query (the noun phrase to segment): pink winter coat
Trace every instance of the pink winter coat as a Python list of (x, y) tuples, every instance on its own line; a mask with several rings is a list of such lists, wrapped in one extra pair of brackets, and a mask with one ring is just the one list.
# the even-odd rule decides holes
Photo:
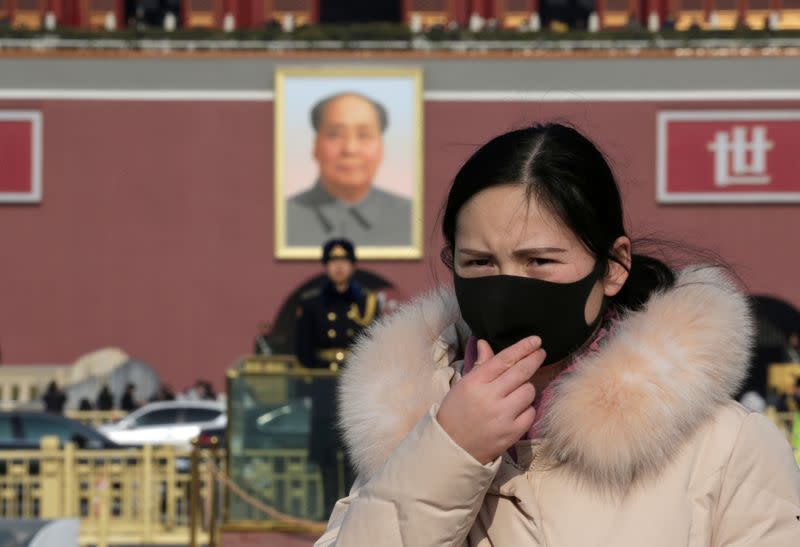
[(460, 376), (457, 349), (467, 334), (452, 293), (442, 290), (415, 301), (380, 323), (358, 347), (341, 380), (342, 423), (360, 477), (349, 496), (338, 503), (317, 546), (360, 547), (512, 547), (523, 546), (556, 547), (800, 547), (800, 472), (786, 440), (764, 416), (750, 413), (731, 399), (745, 375), (754, 330), (746, 299), (718, 270), (697, 268), (682, 272), (675, 287), (652, 297), (642, 311), (625, 315), (599, 351), (588, 354), (575, 365), (574, 372), (559, 379), (538, 439), (516, 443), (516, 462), (507, 455), (482, 466), (448, 437), (435, 418), (440, 401)]

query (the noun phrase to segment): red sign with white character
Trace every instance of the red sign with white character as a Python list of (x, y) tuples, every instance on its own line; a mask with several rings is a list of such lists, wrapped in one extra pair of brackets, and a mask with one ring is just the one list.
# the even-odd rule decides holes
[(657, 163), (657, 192), (659, 203), (737, 203), (800, 202), (800, 110), (743, 110), (739, 111), (665, 111), (658, 114)]
[(23, 111), (0, 111), (0, 203), (27, 203), (40, 201), (42, 194), (41, 168), (42, 162), (41, 114), (37, 112)]

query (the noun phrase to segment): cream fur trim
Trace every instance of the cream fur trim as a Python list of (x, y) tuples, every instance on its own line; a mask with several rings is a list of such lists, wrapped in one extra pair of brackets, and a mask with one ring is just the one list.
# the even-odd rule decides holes
[[(628, 486), (634, 479), (656, 472), (712, 412), (735, 393), (747, 373), (754, 326), (746, 298), (720, 269), (696, 267), (681, 272), (674, 287), (652, 297), (641, 311), (626, 314), (605, 346), (575, 365), (574, 373), (559, 381), (553, 402), (544, 420), (544, 429), (550, 451), (581, 477), (614, 490)], [(432, 404), (439, 403), (448, 391), (457, 340), (454, 324), (460, 319), (453, 291), (441, 288), (402, 307), (398, 312), (380, 322), (359, 342), (341, 380), (339, 391), (342, 427), (351, 456), (363, 478), (373, 475)]]

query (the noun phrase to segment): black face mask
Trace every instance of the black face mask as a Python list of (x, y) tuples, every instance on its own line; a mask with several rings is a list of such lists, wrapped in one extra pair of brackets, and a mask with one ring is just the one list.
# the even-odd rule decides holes
[(542, 346), (546, 353), (545, 365), (556, 363), (580, 348), (594, 331), (604, 313), (602, 309), (591, 325), (585, 323), (585, 306), (592, 289), (600, 275), (600, 267), (596, 268), (584, 278), (576, 282), (563, 284), (516, 276), (496, 275), (473, 278), (464, 278), (454, 275), (455, 292), (463, 318), (475, 336), (488, 342), (496, 354), (526, 337), (536, 335), (542, 339)]

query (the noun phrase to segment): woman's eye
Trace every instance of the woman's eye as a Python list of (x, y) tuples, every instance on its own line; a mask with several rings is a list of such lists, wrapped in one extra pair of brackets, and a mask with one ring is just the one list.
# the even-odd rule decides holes
[(531, 258), (529, 261), (529, 265), (538, 266), (544, 266), (542, 265), (553, 263), (554, 261), (550, 259), (542, 258)]
[(488, 259), (475, 259), (467, 262), (466, 266), (471, 267), (482, 267), (489, 266), (490, 264), (490, 260)]

